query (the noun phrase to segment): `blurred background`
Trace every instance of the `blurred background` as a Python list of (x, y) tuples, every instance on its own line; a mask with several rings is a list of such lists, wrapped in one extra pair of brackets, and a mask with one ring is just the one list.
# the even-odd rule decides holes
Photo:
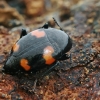
[[(28, 26), (35, 27), (39, 24), (42, 24), (46, 22), (47, 21), (51, 21), (51, 24), (53, 24), (52, 19), (52, 17), (54, 17), (60, 22), (64, 22), (65, 20), (65, 23), (70, 24), (74, 23), (74, 25), (76, 25), (80, 23), (89, 24), (89, 25), (92, 24), (99, 23), (100, 11), (99, 12), (100, 7), (100, 3), (99, 0), (58, 0), (60, 1), (56, 0), (0, 0), (0, 25), (2, 25), (8, 27), (12, 27), (24, 25)], [(93, 21), (96, 20), (95, 22)]]

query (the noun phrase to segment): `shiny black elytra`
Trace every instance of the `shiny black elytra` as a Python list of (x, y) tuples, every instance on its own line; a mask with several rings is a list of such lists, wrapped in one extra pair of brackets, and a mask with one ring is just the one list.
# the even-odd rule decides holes
[[(49, 73), (57, 64), (60, 60), (65, 60), (69, 58), (69, 56), (65, 53), (67, 52), (71, 49), (72, 45), (72, 41), (70, 37), (63, 31), (61, 27), (60, 26), (60, 30), (53, 28), (49, 27), (47, 23), (44, 26), (38, 29), (27, 34), (26, 30), (24, 29), (22, 29), (21, 35), (19, 40), (17, 41), (16, 45), (14, 45), (7, 60), (4, 65), (3, 70), (3, 72), (11, 74), (16, 75), (20, 73), (34, 73), (46, 67), (47, 69), (46, 71), (41, 74), (41, 76), (43, 76)], [(54, 20), (57, 24), (59, 27), (58, 23)]]

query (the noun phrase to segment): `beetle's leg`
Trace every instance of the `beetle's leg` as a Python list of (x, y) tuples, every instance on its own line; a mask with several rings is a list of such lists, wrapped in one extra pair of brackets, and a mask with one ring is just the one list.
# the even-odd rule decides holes
[(37, 79), (35, 79), (33, 89), (34, 94), (35, 92), (37, 81)]
[(39, 96), (37, 95), (36, 90), (37, 79), (35, 79), (33, 89), (33, 93), (37, 96), (38, 100), (40, 100)]
[(51, 66), (50, 67), (49, 69), (45, 71), (40, 75), (39, 74), (39, 78), (42, 78), (51, 72), (59, 63), (60, 62), (55, 62), (57, 63)]
[(47, 29), (48, 29), (48, 23), (46, 23), (41, 27)]
[(20, 37), (21, 38), (26, 35), (27, 35), (27, 33), (25, 29), (22, 29)]
[(70, 57), (69, 55), (70, 60), (70, 64), (72, 64), (72, 54), (70, 52)]
[(71, 57), (67, 54), (65, 54), (61, 56), (58, 60), (65, 60), (70, 58)]
[(70, 59), (70, 64), (72, 62), (71, 57), (71, 53), (70, 55), (66, 54), (62, 55), (58, 60), (63, 60)]

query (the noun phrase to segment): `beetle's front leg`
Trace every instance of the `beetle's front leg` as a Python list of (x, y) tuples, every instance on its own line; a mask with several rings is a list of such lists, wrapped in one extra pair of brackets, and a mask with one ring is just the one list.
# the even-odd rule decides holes
[(27, 35), (26, 29), (22, 29), (20, 37), (21, 38), (26, 35)]
[(46, 70), (42, 72), (39, 76), (39, 78), (42, 78), (51, 72), (59, 63), (59, 61), (57, 62), (53, 65), (49, 66), (49, 69)]
[(47, 29), (48, 29), (48, 23), (46, 23), (41, 27)]
[(65, 60), (70, 58), (70, 55), (66, 54), (62, 55), (58, 60)]
[(71, 53), (70, 55), (66, 54), (62, 55), (58, 60), (63, 60), (70, 59), (70, 63), (72, 63), (72, 62), (71, 58), (72, 60)]

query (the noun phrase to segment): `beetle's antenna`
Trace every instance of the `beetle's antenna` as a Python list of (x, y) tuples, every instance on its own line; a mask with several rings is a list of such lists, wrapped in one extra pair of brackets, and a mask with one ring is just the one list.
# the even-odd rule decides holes
[(60, 28), (60, 30), (64, 31), (57, 22), (53, 16), (54, 23), (55, 22)]

